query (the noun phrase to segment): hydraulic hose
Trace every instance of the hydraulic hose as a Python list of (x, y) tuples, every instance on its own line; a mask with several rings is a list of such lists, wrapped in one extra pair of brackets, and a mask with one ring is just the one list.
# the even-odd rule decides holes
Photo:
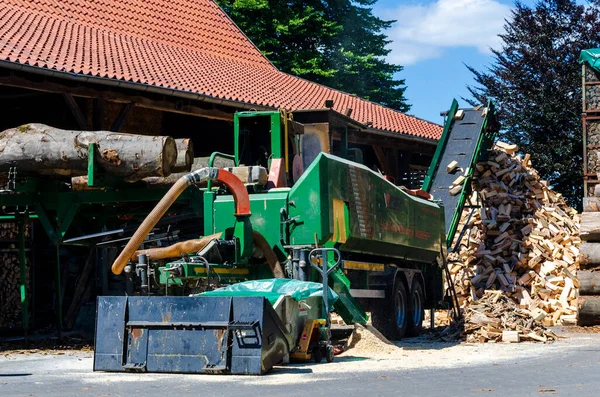
[(221, 233), (216, 233), (216, 234), (205, 236), (199, 239), (195, 239), (179, 242), (166, 247), (154, 248), (135, 251), (130, 260), (133, 261), (137, 259), (138, 255), (142, 254), (146, 255), (151, 259), (155, 260), (180, 257), (186, 254), (200, 251), (213, 240), (220, 238)]
[(253, 231), (253, 241), (256, 246), (261, 250), (275, 278), (284, 278), (284, 274), (280, 263), (275, 253), (272, 248), (262, 234), (256, 231)]
[(212, 167), (207, 167), (192, 172), (183, 176), (178, 180), (174, 184), (140, 225), (136, 231), (112, 265), (111, 269), (114, 274), (121, 274), (127, 263), (152, 229), (161, 218), (186, 188), (191, 185), (201, 183), (207, 180), (216, 180), (225, 184), (230, 190), (234, 198), (236, 210), (236, 216), (246, 216), (250, 215), (250, 211), (249, 198), (245, 187), (241, 181), (231, 173), (227, 171)]

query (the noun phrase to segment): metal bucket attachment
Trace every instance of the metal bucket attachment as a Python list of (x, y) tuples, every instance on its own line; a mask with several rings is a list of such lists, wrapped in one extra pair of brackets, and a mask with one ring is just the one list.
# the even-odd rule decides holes
[(263, 374), (288, 355), (293, 346), (291, 337), (268, 301), (263, 297), (98, 297), (94, 361), (94, 371), (122, 372), (126, 371), (180, 373)]

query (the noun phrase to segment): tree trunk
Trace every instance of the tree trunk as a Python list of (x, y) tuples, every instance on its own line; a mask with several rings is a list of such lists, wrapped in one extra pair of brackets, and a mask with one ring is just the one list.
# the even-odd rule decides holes
[(579, 249), (581, 254), (580, 265), (583, 267), (591, 267), (600, 266), (600, 243), (596, 243), (590, 242), (592, 243), (584, 243), (580, 245)]
[(600, 241), (600, 212), (583, 212), (581, 215), (580, 236), (582, 240), (587, 241)]
[(584, 270), (579, 270), (577, 273), (579, 284), (579, 295), (600, 295), (600, 271)]
[[(166, 177), (152, 177), (144, 178), (144, 182), (149, 185), (159, 187), (167, 187), (171, 186), (180, 178), (189, 172), (183, 172), (181, 173), (174, 173)], [(191, 166), (189, 171), (194, 171), (203, 168), (208, 167), (209, 157), (197, 157), (199, 158), (194, 158)], [(219, 168), (225, 168), (234, 166), (233, 160), (225, 159), (217, 157), (214, 162), (213, 166)]]
[(177, 158), (176, 163), (173, 169), (172, 168), (172, 173), (179, 173), (188, 172), (191, 170), (194, 159), (194, 150), (192, 140), (189, 138), (184, 138), (182, 139), (176, 139), (177, 151)]
[(587, 326), (600, 325), (600, 296), (580, 296), (578, 299), (579, 314), (578, 317), (578, 325), (583, 326)]
[(6, 130), (0, 133), (0, 171), (6, 171), (15, 166), (18, 174), (37, 174), (68, 177), (84, 175), (87, 173), (89, 143), (98, 144), (97, 160), (96, 164), (105, 172), (122, 177), (128, 181), (135, 181), (151, 176), (169, 176), (176, 161), (177, 146), (172, 137), (150, 136), (115, 133), (104, 131), (78, 131), (62, 130), (41, 124), (28, 124), (15, 128)]

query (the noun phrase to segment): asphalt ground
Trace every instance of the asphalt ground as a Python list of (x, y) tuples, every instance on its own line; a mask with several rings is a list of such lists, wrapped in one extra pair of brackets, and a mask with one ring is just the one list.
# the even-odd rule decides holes
[(476, 344), (437, 342), (426, 338), (408, 339), (398, 344), (399, 350), (393, 354), (354, 355), (351, 349), (328, 364), (293, 364), (277, 367), (267, 375), (253, 376), (104, 373), (92, 371), (93, 352), (77, 350), (0, 351), (0, 397), (25, 396), (148, 396), (231, 396), (244, 397), (328, 395), (335, 396), (539, 396), (549, 395), (570, 396), (600, 396), (600, 334), (565, 333), (565, 338), (549, 344), (526, 342), (515, 344)]

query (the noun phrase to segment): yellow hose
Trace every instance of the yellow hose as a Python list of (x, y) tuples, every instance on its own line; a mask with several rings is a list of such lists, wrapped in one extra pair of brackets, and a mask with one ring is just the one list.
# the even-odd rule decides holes
[(185, 254), (194, 253), (200, 251), (213, 240), (220, 238), (221, 233), (216, 233), (216, 234), (205, 236), (199, 239), (196, 239), (179, 242), (166, 247), (154, 248), (135, 251), (130, 260), (135, 261), (139, 255), (143, 254), (154, 260), (180, 257)]
[(174, 184), (140, 225), (123, 250), (114, 262), (111, 268), (112, 272), (117, 275), (122, 273), (124, 268), (137, 249), (142, 243), (151, 230), (184, 190), (189, 186), (190, 182), (185, 176), (177, 180)]

